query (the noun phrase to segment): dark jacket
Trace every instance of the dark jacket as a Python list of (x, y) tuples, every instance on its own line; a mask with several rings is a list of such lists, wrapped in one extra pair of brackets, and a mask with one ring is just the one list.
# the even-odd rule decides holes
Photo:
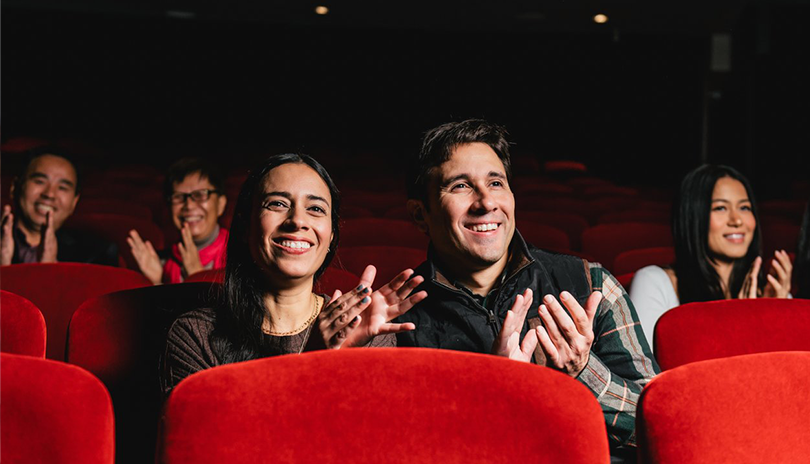
[[(513, 251), (505, 280), (493, 294), (491, 302), (486, 302), (487, 309), (468, 293), (456, 287), (437, 267), (438, 258), (432, 247), (428, 250), (428, 260), (417, 268), (414, 275), (422, 275), (426, 281), (414, 291), (427, 290), (428, 297), (399, 318), (397, 322), (414, 322), (416, 330), (398, 334), (398, 346), (416, 346), (486, 353), (490, 352), (507, 312), (512, 306), (515, 296), (532, 287), (533, 301), (532, 308), (538, 308), (545, 294), (553, 294), (556, 298), (563, 289), (569, 291), (583, 306), (591, 292), (590, 274), (586, 263), (581, 258), (547, 252), (527, 244), (517, 232), (512, 244)], [(530, 326), (531, 315), (524, 324), (521, 337), (525, 335)]]

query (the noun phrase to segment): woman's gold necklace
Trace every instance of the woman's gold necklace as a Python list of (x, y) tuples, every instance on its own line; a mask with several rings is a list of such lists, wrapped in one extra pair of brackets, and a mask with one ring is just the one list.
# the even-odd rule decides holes
[(269, 335), (276, 336), (288, 336), (296, 334), (302, 331), (312, 323), (319, 314), (322, 306), (322, 300), (316, 295), (314, 298), (313, 310), (312, 314), (307, 321), (306, 321), (300, 326), (290, 331), (284, 332), (274, 332), (268, 329), (262, 328), (262, 332)]

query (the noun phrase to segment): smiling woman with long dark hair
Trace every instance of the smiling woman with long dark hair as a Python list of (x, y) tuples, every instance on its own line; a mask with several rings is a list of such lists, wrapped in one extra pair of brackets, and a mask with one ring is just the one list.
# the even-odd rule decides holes
[(375, 275), (373, 266), (367, 267), (357, 286), (344, 294), (337, 290), (331, 297), (313, 293), (313, 285), (329, 264), (336, 251), (339, 239), (339, 192), (326, 170), (315, 160), (307, 155), (285, 154), (271, 157), (250, 173), (238, 197), (228, 243), (225, 276), (221, 301), (213, 308), (204, 308), (183, 315), (176, 320), (169, 331), (163, 382), (166, 394), (185, 377), (197, 371), (223, 364), (324, 348), (335, 349), (352, 346), (395, 346), (394, 333), (414, 329), (413, 324), (393, 324), (389, 322), (426, 296), (423, 291), (407, 297), (423, 280), (420, 276), (409, 280), (413, 270), (405, 270), (390, 282), (375, 291), (371, 288)]
[(646, 336), (651, 341), (656, 320), (667, 310), (684, 303), (738, 298), (777, 297), (785, 298), (789, 295), (792, 266), (786, 251), (777, 251), (772, 262), (773, 275), (764, 276), (762, 272), (761, 241), (756, 204), (750, 182), (734, 168), (721, 165), (702, 165), (686, 175), (681, 184), (679, 195), (673, 208), (672, 226), (676, 259), (671, 267), (648, 266), (636, 272), (631, 287), (630, 296), (635, 305)]

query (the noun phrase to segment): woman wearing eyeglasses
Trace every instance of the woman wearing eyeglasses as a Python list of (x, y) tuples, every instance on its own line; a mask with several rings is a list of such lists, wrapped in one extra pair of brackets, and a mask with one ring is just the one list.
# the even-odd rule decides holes
[(222, 192), (223, 181), (217, 170), (204, 160), (195, 158), (184, 158), (174, 163), (168, 170), (164, 185), (164, 189), (174, 224), (181, 232), (181, 240), (172, 246), (162, 260), (150, 242), (143, 240), (135, 229), (129, 232), (128, 243), (141, 271), (153, 284), (182, 282), (190, 275), (205, 269), (221, 268), (225, 266), (225, 251), (228, 235), (228, 231), (218, 225), (218, 220), (225, 210), (227, 199)]

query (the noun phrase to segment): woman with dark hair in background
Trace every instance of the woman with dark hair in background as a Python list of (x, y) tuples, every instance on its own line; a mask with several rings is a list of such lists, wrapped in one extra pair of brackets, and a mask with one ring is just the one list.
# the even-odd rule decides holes
[(427, 295), (424, 291), (407, 296), (424, 280), (420, 277), (408, 280), (414, 271), (406, 270), (374, 292), (371, 288), (376, 272), (373, 266), (367, 266), (358, 286), (345, 294), (337, 291), (330, 297), (313, 293), (313, 285), (329, 264), (336, 251), (339, 237), (339, 192), (326, 170), (314, 159), (306, 155), (284, 154), (271, 157), (250, 173), (238, 197), (229, 240), (222, 298), (216, 307), (193, 311), (178, 318), (169, 330), (163, 384), (166, 394), (185, 377), (197, 371), (223, 364), (271, 356), (325, 348), (333, 349), (352, 346), (395, 346), (395, 333), (414, 329), (413, 324), (393, 324), (388, 322), (402, 314)]
[(805, 209), (801, 226), (797, 249), (795, 266), (796, 272), (796, 280), (798, 287), (798, 292), (797, 297), (806, 299), (810, 299), (810, 201), (808, 201)]
[(223, 188), (224, 182), (219, 170), (205, 160), (196, 158), (183, 158), (174, 163), (168, 170), (164, 184), (164, 194), (171, 212), (173, 224), (181, 232), (181, 240), (165, 252), (165, 256), (161, 257), (148, 240), (144, 241), (135, 229), (131, 231), (127, 241), (142, 273), (154, 284), (183, 282), (188, 276), (205, 269), (222, 268), (225, 264), (225, 249), (228, 238), (228, 230), (220, 227), (218, 221), (224, 212), (227, 202)]
[(756, 204), (750, 184), (743, 175), (731, 167), (719, 165), (702, 165), (685, 176), (680, 187), (680, 192), (673, 209), (673, 232), (676, 260), (672, 267), (648, 266), (636, 272), (631, 287), (630, 296), (637, 310), (646, 336), (652, 341), (655, 323), (662, 314), (673, 307), (690, 302), (740, 298), (774, 297), (785, 298), (789, 296), (792, 267), (789, 256), (784, 250), (776, 251), (772, 264), (773, 275), (762, 276), (761, 240), (758, 225)]

